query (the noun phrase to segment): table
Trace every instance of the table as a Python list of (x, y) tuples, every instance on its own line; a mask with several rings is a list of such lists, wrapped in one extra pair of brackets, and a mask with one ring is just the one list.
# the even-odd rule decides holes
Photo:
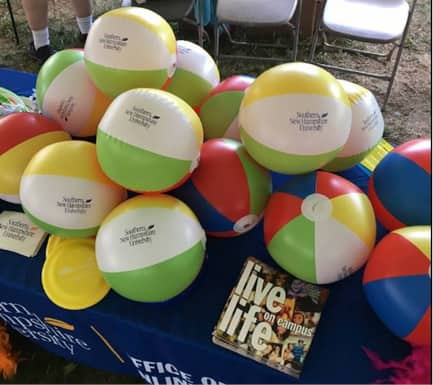
[[(376, 316), (367, 303), (362, 288), (362, 270), (341, 282), (329, 285), (330, 295), (309, 354), (306, 359), (303, 373), (298, 380), (217, 346), (211, 342), (211, 334), (230, 291), (237, 279), (245, 258), (252, 255), (269, 264), (274, 265), (264, 245), (261, 224), (256, 229), (240, 237), (228, 239), (208, 238), (208, 256), (199, 277), (188, 290), (173, 300), (163, 304), (146, 304), (129, 301), (112, 292), (96, 306), (82, 311), (67, 311), (56, 306), (45, 296), (41, 284), (40, 275), (45, 256), (45, 244), (36, 257), (29, 259), (10, 252), (0, 251), (2, 266), (0, 270), (0, 317), (14, 329), (48, 350), (71, 360), (104, 370), (141, 376), (145, 381), (154, 384), (278, 383), (370, 383), (380, 377), (361, 348), (366, 347), (378, 352), (384, 359), (400, 359), (409, 352), (409, 346), (392, 335)], [(23, 95), (29, 95), (35, 83), (35, 75), (0, 68), (0, 85)], [(365, 168), (358, 166), (343, 174), (365, 190), (368, 174)], [(20, 210), (20, 206), (1, 202), (0, 210)], [(282, 183), (286, 177), (274, 174), (274, 185)], [(49, 317), (64, 322), (55, 327)]]

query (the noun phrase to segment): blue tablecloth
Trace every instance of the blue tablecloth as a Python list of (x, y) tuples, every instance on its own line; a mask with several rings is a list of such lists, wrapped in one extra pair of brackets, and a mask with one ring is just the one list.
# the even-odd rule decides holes
[[(84, 311), (66, 311), (50, 302), (42, 289), (40, 275), (45, 256), (45, 244), (36, 257), (29, 259), (10, 252), (0, 251), (1, 262), (0, 277), (0, 316), (13, 328), (45, 348), (66, 358), (109, 371), (136, 375), (153, 384), (226, 383), (370, 383), (379, 377), (361, 348), (365, 347), (375, 350), (385, 359), (399, 359), (408, 353), (409, 346), (390, 334), (368, 305), (362, 289), (362, 271), (340, 282), (330, 285), (330, 295), (300, 379), (296, 379), (219, 347), (211, 343), (211, 334), (231, 289), (238, 277), (245, 258), (251, 255), (273, 265), (263, 241), (262, 225), (242, 237), (227, 239), (208, 238), (208, 256), (203, 269), (196, 281), (185, 293), (165, 304), (146, 304), (129, 301), (112, 292), (98, 305)], [(23, 95), (30, 95), (35, 82), (35, 75), (0, 69), (0, 85)], [(343, 174), (365, 190), (369, 173), (360, 166)], [(1, 202), (0, 210), (20, 210), (20, 206)], [(68, 323), (60, 327), (53, 326), (45, 316)], [(283, 182), (286, 177), (274, 174), (275, 186)]]

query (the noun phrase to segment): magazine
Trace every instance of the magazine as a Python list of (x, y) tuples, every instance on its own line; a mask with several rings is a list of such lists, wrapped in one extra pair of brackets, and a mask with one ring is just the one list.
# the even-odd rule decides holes
[(330, 290), (305, 282), (267, 265), (253, 257), (249, 257), (244, 265), (238, 281), (230, 294), (212, 335), (212, 340), (216, 344), (293, 376), (299, 378), (318, 325), (322, 311)]

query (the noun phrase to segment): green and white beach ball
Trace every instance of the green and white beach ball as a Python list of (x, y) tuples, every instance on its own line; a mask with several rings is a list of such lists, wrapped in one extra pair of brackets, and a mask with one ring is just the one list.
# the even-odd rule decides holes
[(139, 7), (121, 7), (107, 12), (98, 18), (93, 25), (87, 38), (85, 48), (85, 61), (90, 77), (98, 88), (108, 96), (112, 98), (127, 90), (140, 87), (163, 88), (174, 73), (176, 65), (176, 41), (174, 33), (168, 22), (155, 12)]
[(144, 302), (160, 302), (168, 300), (176, 296), (186, 289), (195, 279), (199, 273), (205, 258), (205, 233), (196, 217), (189, 207), (179, 200), (168, 195), (158, 194), (157, 195), (137, 196), (124, 202), (114, 209), (105, 219), (97, 235), (96, 242), (96, 256), (98, 266), (109, 285), (119, 294), (129, 299)]
[(273, 171), (288, 174), (302, 174), (322, 167), (338, 155), (349, 137), (351, 122), (351, 110), (348, 98), (342, 86), (330, 73), (314, 65), (305, 63), (286, 63), (272, 68), (261, 74), (246, 91), (241, 104), (239, 116), (241, 129), (241, 138), (251, 156), (263, 166)]
[(128, 189), (139, 192), (161, 192), (170, 190), (175, 188), (187, 180), (198, 164), (201, 146), (203, 142), (203, 129), (199, 118), (192, 108), (185, 102), (176, 96), (164, 91), (152, 89), (134, 89), (119, 95), (111, 104), (104, 115), (98, 127), (96, 142), (97, 153), (99, 162), (103, 170), (109, 178)]
[(352, 123), (349, 137), (341, 152), (330, 162), (322, 169), (335, 172), (351, 168), (364, 159), (369, 153), (379, 142), (383, 136), (384, 128), (384, 122), (381, 110), (374, 95), (367, 89), (361, 86), (345, 80), (339, 80), (347, 95), (352, 109)]
[(25, 169), (20, 182), (20, 198), (24, 211), (34, 223), (48, 233), (67, 238), (92, 236), (96, 234), (100, 225), (105, 217), (121, 202), (127, 197), (125, 189), (109, 180), (102, 171), (97, 161), (95, 144), (86, 141), (74, 140), (67, 140), (47, 145), (37, 152), (32, 158)]
[(181, 98), (185, 101), (192, 107), (198, 108), (201, 102), (212, 89), (217, 86), (220, 80), (220, 75), (216, 63), (206, 50), (194, 43), (182, 40), (177, 40), (177, 63), (176, 70), (166, 90)]

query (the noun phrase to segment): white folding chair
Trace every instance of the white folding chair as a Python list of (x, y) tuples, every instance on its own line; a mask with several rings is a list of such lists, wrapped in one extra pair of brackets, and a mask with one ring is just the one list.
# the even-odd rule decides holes
[(220, 53), (220, 35), (222, 30), (226, 31), (230, 43), (246, 46), (252, 46), (289, 49), (289, 46), (280, 44), (252, 42), (244, 40), (240, 41), (233, 38), (227, 26), (234, 25), (241, 27), (275, 27), (288, 26), (292, 39), (292, 60), (295, 61), (297, 56), (301, 16), (302, 0), (216, 0), (216, 19), (214, 25), (214, 57), (217, 63), (220, 58), (229, 58), (280, 61), (288, 61), (287, 56), (279, 57), (269, 56), (271, 57), (233, 54), (224, 54)]
[[(406, 0), (325, 0), (318, 20), (313, 38), (309, 61), (329, 69), (373, 77), (379, 79), (385, 80), (389, 82), (382, 106), (385, 109), (400, 61), (403, 47), (415, 6), (417, 0), (412, 0), (411, 7)], [(357, 53), (380, 57), (384, 57), (387, 61), (391, 60), (395, 49), (399, 48), (390, 73), (382, 73), (368, 72), (358, 69), (350, 68), (315, 62), (314, 57), (320, 36), (323, 40), (324, 47), (336, 48), (347, 51)], [(392, 47), (389, 52), (385, 53), (362, 50), (329, 43), (327, 34), (331, 34), (337, 37), (370, 43), (387, 44), (392, 42)]]

